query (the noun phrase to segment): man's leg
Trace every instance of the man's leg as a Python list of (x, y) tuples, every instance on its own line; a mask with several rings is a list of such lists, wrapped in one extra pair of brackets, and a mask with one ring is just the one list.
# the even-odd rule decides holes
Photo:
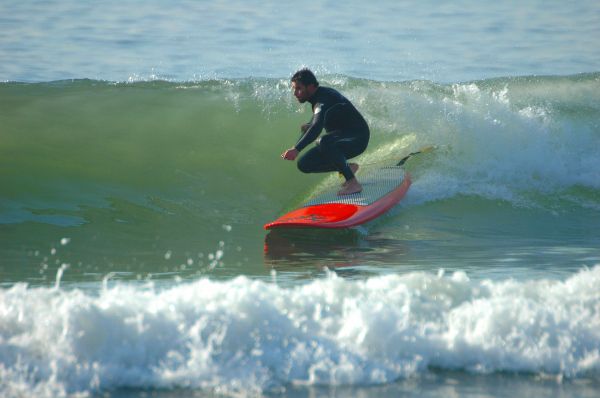
[(318, 147), (325, 158), (327, 158), (333, 165), (335, 169), (344, 175), (346, 181), (348, 181), (355, 177), (347, 162), (347, 158), (349, 158), (350, 153), (346, 153), (351, 146), (352, 145), (343, 145), (354, 141), (354, 137), (346, 138), (333, 133), (322, 135), (318, 145)]
[(330, 161), (322, 152), (317, 145), (309, 150), (302, 156), (297, 160), (297, 166), (300, 171), (304, 173), (315, 173), (336, 171), (335, 167)]
[(358, 169), (357, 164), (348, 164), (347, 159), (357, 156), (365, 150), (368, 143), (368, 134), (364, 135), (347, 135), (339, 136), (331, 134), (326, 134), (321, 140), (319, 145), (322, 151), (332, 162), (338, 171), (343, 174), (346, 180), (338, 194), (341, 195), (347, 195), (360, 192), (362, 191), (362, 186), (357, 180), (354, 173)]
[(364, 135), (344, 135), (334, 132), (323, 135), (318, 142), (317, 146), (308, 151), (298, 162), (298, 168), (305, 173), (318, 172), (338, 171), (343, 174), (346, 180), (344, 187), (338, 194), (349, 194), (359, 192), (363, 189), (354, 176), (354, 172), (358, 169), (358, 165), (354, 163), (348, 164), (347, 159), (357, 156), (365, 150), (368, 143), (368, 134)]

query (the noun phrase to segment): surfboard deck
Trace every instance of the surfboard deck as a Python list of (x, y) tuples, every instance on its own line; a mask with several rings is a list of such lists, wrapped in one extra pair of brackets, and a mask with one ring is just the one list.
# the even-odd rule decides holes
[(348, 228), (365, 223), (381, 215), (395, 205), (404, 197), (410, 186), (411, 182), (410, 175), (400, 166), (389, 166), (366, 172), (358, 177), (364, 191), (353, 195), (338, 196), (337, 191), (341, 188), (335, 187), (309, 201), (301, 207), (292, 211), (265, 225), (264, 229), (285, 228)]

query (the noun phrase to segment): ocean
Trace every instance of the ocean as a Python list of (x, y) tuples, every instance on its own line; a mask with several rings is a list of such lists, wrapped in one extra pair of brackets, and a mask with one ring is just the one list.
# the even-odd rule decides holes
[[(0, 3), (0, 397), (398, 397), (501, 397), (530, 396), (597, 397), (600, 386), (600, 46), (600, 7), (597, 2), (380, 1), (367, 3), (361, 1), (304, 3), (279, 1), (6, 1)], [(363, 170), (393, 164), (407, 154), (432, 145), (434, 150), (411, 157), (405, 167), (414, 181), (405, 198), (385, 215), (357, 228), (345, 230), (263, 230), (263, 225), (341, 181), (337, 175), (300, 173), (293, 162), (283, 161), (279, 155), (298, 140), (300, 125), (310, 120), (309, 106), (296, 103), (288, 79), (301, 66), (313, 69), (322, 85), (337, 88), (357, 106), (371, 127), (369, 149), (356, 160)]]

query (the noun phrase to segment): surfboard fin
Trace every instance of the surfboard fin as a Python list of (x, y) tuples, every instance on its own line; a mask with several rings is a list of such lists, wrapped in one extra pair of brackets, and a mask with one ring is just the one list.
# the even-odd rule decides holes
[(420, 149), (420, 150), (411, 153), (400, 160), (396, 165), (399, 166), (403, 166), (405, 162), (413, 156), (417, 155), (418, 154), (430, 152), (436, 148), (436, 146), (432, 145)]

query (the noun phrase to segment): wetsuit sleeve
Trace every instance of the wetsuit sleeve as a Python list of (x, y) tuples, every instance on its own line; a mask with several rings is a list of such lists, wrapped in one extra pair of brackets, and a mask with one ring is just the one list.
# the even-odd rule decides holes
[(301, 137), (294, 147), (300, 152), (308, 145), (316, 139), (322, 131), (324, 123), (324, 119), (322, 109), (322, 104), (317, 104), (314, 111), (310, 126), (306, 131)]

